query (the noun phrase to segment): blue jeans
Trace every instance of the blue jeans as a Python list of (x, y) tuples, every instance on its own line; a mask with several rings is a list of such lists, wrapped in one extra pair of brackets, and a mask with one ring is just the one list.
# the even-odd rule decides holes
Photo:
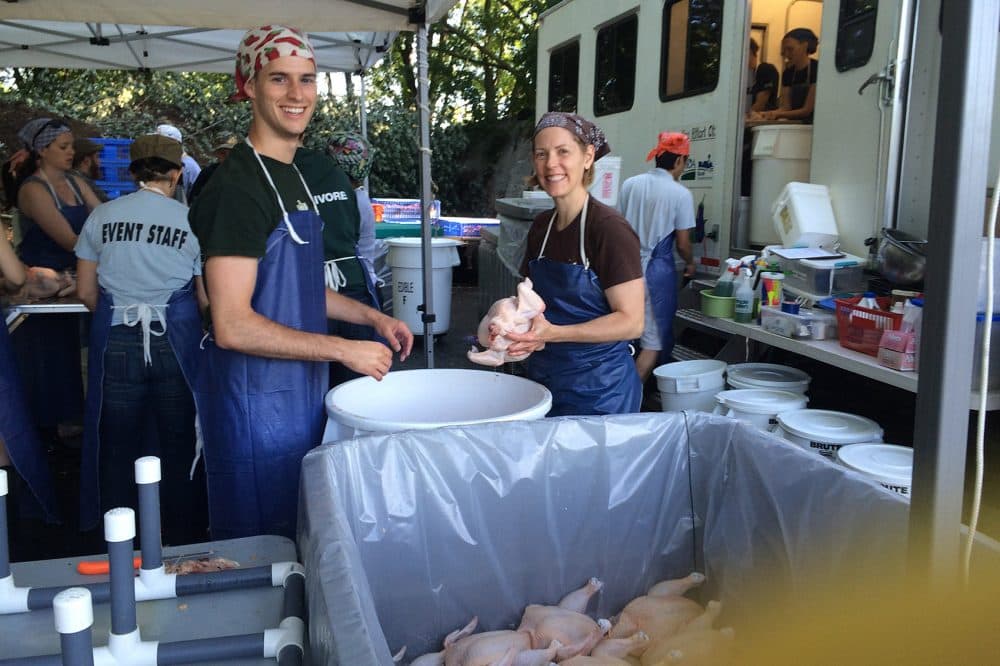
[(100, 483), (102, 512), (118, 506), (137, 507), (137, 495), (134, 480), (134, 462), (137, 457), (152, 455), (160, 457), (162, 474), (160, 485), (161, 517), (164, 543), (175, 544), (205, 540), (207, 533), (207, 499), (203, 465), (199, 465), (194, 479), (189, 481), (189, 471), (195, 448), (195, 404), (190, 390), (166, 336), (150, 336), (151, 364), (147, 365), (144, 359), (141, 327), (112, 326), (104, 358), (103, 400), (100, 423)]

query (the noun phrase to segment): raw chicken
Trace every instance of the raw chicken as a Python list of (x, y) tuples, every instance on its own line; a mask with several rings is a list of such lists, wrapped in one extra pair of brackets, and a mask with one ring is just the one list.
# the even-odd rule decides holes
[[(454, 644), (462, 638), (470, 635), (475, 629), (478, 623), (478, 616), (474, 616), (467, 625), (462, 628), (449, 633), (443, 641), (443, 650), (435, 653), (428, 653), (421, 656), (411, 662), (411, 666), (444, 666), (445, 662), (445, 654)], [(400, 658), (405, 653), (406, 647), (405, 645), (399, 653)]]
[(641, 656), (646, 650), (649, 644), (650, 638), (645, 632), (640, 631), (630, 637), (626, 638), (605, 638), (594, 647), (590, 656), (599, 657), (613, 657), (620, 660), (624, 660), (629, 656)]
[(659, 644), (648, 649), (641, 662), (643, 666), (670, 666), (677, 664), (696, 666), (723, 666), (732, 663), (732, 646), (735, 633), (731, 627), (718, 630), (684, 631), (663, 641)]
[(558, 606), (533, 605), (527, 606), (517, 631), (530, 633), (532, 647), (536, 648), (558, 641), (562, 646), (556, 654), (556, 661), (562, 661), (578, 655), (588, 654), (607, 632), (610, 627), (610, 622), (604, 619), (595, 621), (582, 613)]
[(238, 562), (225, 558), (218, 557), (214, 558), (205, 558), (181, 560), (165, 563), (165, 573), (170, 574), (184, 575), (194, 573), (208, 573), (238, 568), (240, 566)]
[(66, 296), (74, 292), (76, 288), (76, 281), (69, 273), (56, 271), (50, 268), (34, 266), (26, 268), (26, 276), (24, 286), (10, 297), (12, 302), (32, 301), (57, 296)]
[(580, 655), (561, 662), (561, 666), (631, 666), (630, 662), (622, 659), (608, 656), (592, 656)]
[(474, 346), (467, 354), (468, 359), (475, 363), (488, 366), (497, 367), (508, 361), (522, 361), (530, 354), (510, 355), (506, 351), (512, 342), (505, 337), (508, 332), (523, 333), (529, 330), (532, 318), (545, 311), (545, 303), (538, 294), (533, 291), (531, 279), (526, 278), (517, 286), (517, 296), (500, 299), (495, 302), (480, 323), (477, 336), (479, 344), (486, 349), (480, 353)]
[(644, 631), (653, 640), (664, 638), (674, 634), (690, 621), (702, 613), (702, 608), (695, 602), (679, 595), (704, 582), (704, 576), (699, 573), (693, 573), (685, 578), (660, 582), (653, 586), (647, 595), (634, 599), (626, 606), (618, 617), (609, 634), (610, 638), (627, 638), (639, 631)]
[(557, 604), (561, 608), (575, 611), (579, 613), (585, 613), (590, 600), (592, 596), (602, 589), (604, 583), (595, 577), (591, 577), (584, 586), (568, 594)]
[(445, 666), (547, 666), (554, 660), (561, 645), (558, 641), (552, 641), (545, 649), (532, 649), (530, 635), (523, 631), (500, 630), (467, 636), (445, 650)]

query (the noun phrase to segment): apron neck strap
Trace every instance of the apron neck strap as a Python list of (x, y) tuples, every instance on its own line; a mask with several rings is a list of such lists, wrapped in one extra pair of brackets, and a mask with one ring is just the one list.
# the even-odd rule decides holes
[[(300, 245), (308, 244), (308, 242), (302, 239), (297, 233), (290, 221), (288, 213), (282, 198), (276, 187), (272, 178), (269, 172), (249, 138), (245, 137), (245, 142), (251, 149), (268, 183), (275, 195), (277, 201), (281, 210), (284, 223), (293, 241)], [(291, 166), (293, 167), (301, 182), (308, 196), (309, 201), (312, 205), (314, 213), (319, 214), (315, 201), (299, 169), (293, 162)]]
[[(584, 246), (585, 226), (589, 202), (589, 194), (584, 202), (580, 218), (580, 227), (579, 240), (581, 260), (585, 269), (589, 269), (589, 261), (586, 255)], [(539, 253), (539, 258), (543, 258), (546, 245), (554, 222), (558, 215), (558, 211), (554, 211), (547, 228)]]

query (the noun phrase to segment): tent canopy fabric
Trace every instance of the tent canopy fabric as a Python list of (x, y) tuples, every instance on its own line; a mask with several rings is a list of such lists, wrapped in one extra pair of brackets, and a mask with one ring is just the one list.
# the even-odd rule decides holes
[(0, 3), (0, 61), (6, 67), (33, 67), (231, 72), (238, 42), (246, 28), (278, 22), (307, 30), (317, 54), (319, 71), (365, 71), (381, 59), (399, 30), (414, 30), (418, 25), (442, 19), (456, 0), (272, 0), (173, 0), (169, 2), (122, 0), (17, 0)]

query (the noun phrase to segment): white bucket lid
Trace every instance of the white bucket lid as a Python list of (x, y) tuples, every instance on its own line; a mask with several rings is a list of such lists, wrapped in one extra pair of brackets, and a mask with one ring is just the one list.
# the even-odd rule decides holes
[(844, 446), (837, 451), (838, 460), (847, 467), (890, 485), (908, 487), (912, 484), (913, 448), (889, 444), (873, 444), (863, 443)]
[(875, 421), (858, 415), (835, 411), (812, 409), (801, 409), (776, 415), (780, 426), (791, 434), (810, 440), (834, 444), (849, 444), (882, 441), (883, 430)]
[(727, 362), (711, 359), (700, 359), (670, 363), (654, 368), (653, 373), (657, 380), (658, 387), (661, 392), (679, 393), (700, 392), (725, 386), (723, 376), (727, 367)]
[(808, 399), (801, 394), (789, 391), (766, 389), (735, 389), (718, 392), (715, 399), (721, 404), (738, 411), (761, 414), (779, 414), (786, 411), (799, 410), (806, 406)]
[(802, 393), (808, 388), (811, 378), (808, 374), (798, 369), (777, 364), (757, 363), (731, 364), (726, 371), (730, 383), (734, 382), (755, 387), (784, 390), (801, 388)]
[[(408, 248), (418, 248), (422, 247), (422, 239), (419, 237), (394, 237), (385, 239), (386, 244), (390, 246)], [(434, 237), (430, 240), (433, 248), (448, 247), (457, 247), (465, 244), (457, 240), (439, 237)]]

